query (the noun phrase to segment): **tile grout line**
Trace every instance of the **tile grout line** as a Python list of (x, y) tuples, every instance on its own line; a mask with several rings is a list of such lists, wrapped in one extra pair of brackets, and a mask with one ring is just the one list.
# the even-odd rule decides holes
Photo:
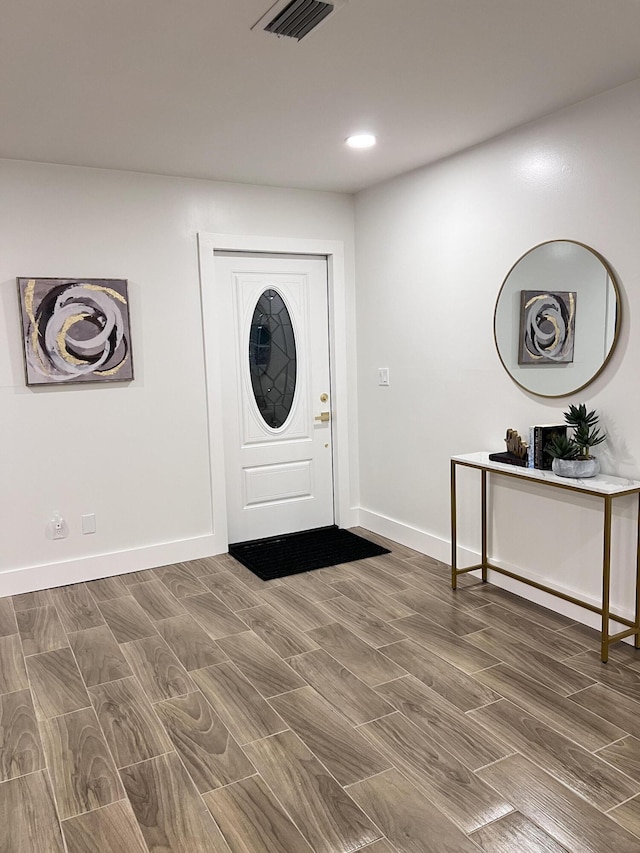
[[(471, 709), (464, 713), (471, 716), (474, 712), (498, 703), (500, 701), (507, 702), (517, 707), (519, 711), (523, 712), (534, 718), (539, 722), (556, 733), (558, 733), (564, 738), (590, 754), (594, 756), (597, 750), (608, 748), (612, 744), (632, 735), (619, 726), (616, 726), (604, 718), (587, 708), (584, 709), (600, 720), (619, 729), (625, 733), (622, 738), (617, 738), (613, 741), (606, 743), (594, 750), (589, 749), (589, 748), (575, 739), (565, 731), (561, 731), (550, 718), (543, 713), (535, 713), (530, 709), (524, 706), (520, 703), (508, 697), (500, 695), (500, 699), (476, 709)], [(563, 699), (567, 698), (558, 693), (557, 696)], [(535, 684), (539, 684), (537, 680)], [(555, 693), (557, 691), (551, 691)]]
[(640, 794), (640, 790), (639, 792), (630, 797), (611, 807), (602, 813), (610, 816), (610, 813), (614, 811), (624, 805), (636, 799)]
[(408, 720), (408, 718), (400, 711), (389, 702), (389, 703), (393, 710), (387, 713), (375, 718), (371, 720), (368, 720), (362, 723), (356, 724), (353, 727), (357, 730), (361, 727), (365, 726), (383, 719), (399, 714), (404, 718)]
[[(156, 720), (160, 726), (162, 731), (167, 735), (168, 741), (172, 743), (173, 748), (166, 752), (156, 756), (152, 756), (139, 762), (135, 762), (129, 765), (125, 765), (124, 767), (120, 768), (117, 764), (109, 746), (105, 733), (99, 718), (98, 717), (98, 722), (107, 746), (114, 762), (114, 766), (116, 767), (116, 771), (121, 782), (126, 799), (132, 809), (136, 821), (136, 825), (139, 833), (143, 836), (143, 839), (145, 846), (148, 849), (145, 838), (134, 810), (133, 809), (130, 799), (122, 778), (121, 771), (129, 767), (136, 766), (163, 756), (174, 754), (176, 755), (188, 778), (193, 786), (194, 790), (200, 799), (200, 801), (212, 821), (217, 828), (223, 841), (223, 842), (229, 851), (229, 853), (232, 853), (228, 846), (224, 837), (218, 825), (213, 816), (207, 807), (205, 802), (202, 796), (197, 788), (193, 779), (191, 775), (188, 771), (181, 756), (173, 743), (166, 730), (166, 727), (163, 722), (160, 718), (156, 710), (155, 705), (160, 703), (153, 703), (144, 688), (135, 674), (132, 669), (132, 676), (127, 676), (127, 678), (132, 677), (134, 678), (142, 693), (149, 703), (153, 713)], [(199, 692), (203, 697), (206, 703), (206, 698), (202, 692), (196, 684), (197, 690), (192, 692)], [(117, 644), (117, 641), (114, 634), (107, 622), (107, 625), (113, 636)], [(124, 657), (130, 667), (129, 662), (125, 654)], [(85, 683), (85, 685), (88, 693), (90, 688), (87, 688)], [(123, 644), (118, 644), (119, 649)], [(187, 673), (191, 681), (193, 681), (190, 677), (189, 673)], [(158, 633), (156, 628), (157, 635), (163, 637)], [(91, 699), (91, 694), (89, 694), (89, 695)], [(164, 699), (159, 701), (165, 701)], [(190, 695), (188, 694), (182, 694), (185, 695)], [(172, 698), (177, 698), (175, 697), (169, 697)], [(94, 711), (95, 714), (95, 708)]]
[[(37, 714), (35, 703), (35, 697), (28, 669), (26, 665), (26, 658), (22, 644), (22, 638), (18, 629), (18, 636), (20, 641), (25, 669), (25, 671), (30, 693), (36, 726), (42, 754), (42, 761), (45, 767), (36, 772), (43, 772), (47, 778), (48, 786), (62, 844), (63, 850), (68, 852), (68, 847), (66, 841), (60, 817), (60, 813), (55, 790), (52, 780), (51, 771), (49, 767), (47, 753), (45, 749), (42, 734), (42, 726)], [(12, 598), (12, 604), (15, 612), (15, 605)]]
[(10, 782), (25, 778), (31, 776), (47, 771), (48, 769), (45, 761), (45, 766), (18, 775), (4, 780), (0, 780), (0, 787)]
[[(79, 673), (90, 701), (90, 705), (96, 720), (106, 748), (111, 758), (116, 774), (124, 795), (122, 799), (126, 801), (131, 809), (134, 816), (137, 832), (144, 842), (144, 846), (148, 849), (143, 833), (121, 776), (121, 769), (112, 750), (101, 721), (94, 706), (92, 695), (76, 658), (75, 651), (71, 649)], [(132, 676), (126, 676), (120, 679), (116, 679), (113, 681), (121, 681), (125, 678), (133, 678), (144, 696), (148, 699), (147, 695), (132, 669)], [(105, 619), (105, 624), (119, 650), (122, 644), (118, 643), (109, 623)], [(61, 826), (61, 831), (64, 837), (62, 822), (59, 818)], [(96, 808), (84, 813), (85, 814), (96, 811)], [(129, 662), (123, 652), (123, 656), (129, 666)], [(106, 684), (114, 682), (102, 682)]]
[[(177, 754), (175, 747), (170, 750), (142, 759), (120, 767), (116, 765), (118, 772), (134, 767), (153, 761), (158, 758), (162, 758), (169, 755)], [(190, 780), (192, 778), (189, 774)]]
[(626, 733), (623, 736), (595, 750), (594, 749), (592, 754), (597, 755), (600, 751), (611, 748), (610, 747), (627, 739), (632, 736), (628, 733)]
[(368, 781), (377, 777), (382, 776), (392, 770), (395, 770), (400, 773), (402, 772), (396, 767), (394, 763), (390, 761), (390, 766), (381, 771), (359, 780), (357, 780), (347, 785), (342, 787), (346, 790), (359, 784), (364, 781)]
[(134, 831), (137, 835), (138, 840), (146, 851), (150, 850), (147, 845), (128, 797), (125, 790), (125, 797), (119, 800), (97, 807), (89, 812), (84, 813), (60, 820), (62, 835), (65, 842), (65, 851), (69, 851), (66, 845), (66, 837), (64, 831), (64, 824), (72, 820), (75, 820), (84, 816), (84, 814), (92, 814), (108, 808), (117, 803), (127, 803), (131, 809), (134, 819)]
[[(16, 619), (17, 633), (19, 640), (28, 681), (30, 682), (26, 665), (26, 659), (29, 657), (33, 657), (38, 654), (45, 654), (49, 651), (55, 651), (58, 649), (50, 649), (43, 651), (35, 652), (29, 655), (26, 654), (24, 647), (24, 641), (17, 616), (18, 612), (30, 612), (34, 610), (41, 610), (49, 606), (53, 606), (58, 618), (60, 618), (55, 605), (51, 605), (47, 604), (36, 608), (26, 608), (20, 611), (14, 611)], [(61, 625), (67, 641), (67, 646), (63, 646), (59, 648), (69, 647), (68, 638), (61, 623)]]
[[(82, 586), (100, 615), (101, 619), (103, 620), (101, 624), (93, 626), (89, 628), (84, 628), (74, 631), (68, 631), (65, 626), (61, 614), (61, 609), (56, 596), (52, 596), (55, 607), (62, 625), (62, 628), (69, 640), (70, 634), (76, 634), (84, 630), (90, 630), (94, 628), (101, 627), (107, 624), (102, 613), (99, 609), (97, 604), (85, 582), (80, 584), (71, 584), (73, 585)], [(57, 587), (53, 590), (63, 589), (66, 587)], [(71, 645), (70, 640), (68, 645)]]
[(286, 727), (282, 731), (274, 732), (265, 736), (241, 743), (237, 741), (239, 746), (244, 750), (244, 747), (264, 741), (271, 739), (288, 731), (292, 731), (292, 729), (283, 722)]
[[(200, 792), (181, 755), (178, 749), (173, 744), (173, 749), (161, 754), (118, 768), (119, 776), (122, 770), (142, 764), (166, 756), (175, 754), (201, 803), (207, 814), (218, 830), (223, 841), (229, 853), (233, 853), (229, 847), (220, 827), (208, 807), (204, 798), (203, 794), (219, 789), (212, 789), (206, 792)], [(161, 700), (155, 703), (149, 702), (157, 721), (166, 734), (169, 741), (173, 743), (164, 723), (157, 713), (156, 706), (162, 701), (170, 701), (168, 700)], [(205, 702), (218, 717), (217, 712), (196, 683), (196, 690), (191, 692), (196, 692), (200, 694)], [(236, 740), (228, 729), (225, 723), (221, 720), (230, 737), (235, 741), (245, 757), (253, 767), (254, 766), (242, 748), (242, 745)], [(227, 787), (229, 785), (241, 780), (233, 780), (235, 781), (218, 787)], [(124, 783), (123, 783), (126, 799), (130, 802)], [(259, 774), (256, 769), (256, 773), (243, 778), (247, 779)], [(141, 688), (142, 692), (148, 700), (150, 699), (142, 687)], [(169, 697), (172, 699), (181, 697)], [(141, 830), (138, 823), (138, 828)]]
[(220, 785), (202, 792), (199, 791), (200, 796), (204, 798), (205, 795), (208, 794), (231, 787), (234, 785), (247, 780), (255, 778), (256, 776), (260, 776), (260, 773), (254, 768), (255, 772), (242, 777)]
[(470, 716), (475, 712), (491, 706), (504, 701), (509, 701), (507, 698), (499, 694), (496, 694), (499, 698), (473, 708), (468, 709), (462, 712), (466, 715)]
[[(40, 720), (36, 718), (36, 722), (41, 743), (44, 762), (45, 766), (44, 771), (47, 775), (53, 803), (63, 845), (66, 852), (68, 849), (64, 833), (57, 800), (56, 792), (51, 779), (51, 769), (48, 765), (47, 756), (42, 739), (41, 733), (42, 725), (52, 720), (67, 716), (81, 710), (91, 709), (95, 718), (102, 736), (107, 751), (112, 760), (113, 766), (117, 779), (121, 786), (123, 795), (119, 800), (114, 800), (110, 803), (91, 809), (79, 813), (75, 815), (70, 815), (66, 820), (80, 817), (86, 814), (89, 814), (107, 805), (111, 805), (116, 802), (126, 801), (129, 805), (131, 807), (130, 801), (121, 777), (120, 770), (124, 768), (119, 768), (108, 742), (103, 728), (92, 701), (90, 692), (83, 674), (78, 664), (77, 658), (74, 650), (69, 642), (69, 647), (81, 680), (89, 699), (90, 704), (84, 708), (75, 709), (64, 714), (45, 718), (45, 720)], [(131, 676), (126, 676), (126, 678), (133, 677), (138, 684), (144, 696), (149, 700), (149, 698), (146, 692), (138, 680), (134, 672)], [(104, 621), (119, 649), (123, 644), (118, 643), (108, 622)], [(25, 668), (33, 703), (33, 690), (26, 665)], [(137, 832), (142, 836), (141, 829), (136, 817), (136, 824)], [(62, 626), (64, 632), (68, 639), (69, 633), (78, 633), (76, 632), (67, 632), (63, 624)], [(99, 610), (99, 602), (94, 600), (94, 602)], [(18, 635), (22, 646), (22, 639), (18, 630)], [(27, 660), (26, 657), (23, 649), (23, 659)], [(145, 846), (148, 850), (148, 846), (143, 838)], [(115, 679), (116, 682), (124, 679)], [(103, 682), (107, 684), (112, 682)], [(177, 752), (175, 749), (171, 752)], [(163, 754), (171, 754), (170, 752)], [(152, 708), (154, 706), (150, 703)], [(191, 777), (188, 773), (189, 777), (191, 780)], [(161, 721), (158, 722), (162, 725)], [(53, 606), (56, 607), (55, 603)]]
[(60, 817), (60, 812), (51, 776), (51, 772), (47, 765), (44, 771), (48, 779), (52, 802), (58, 824), (60, 836), (62, 841), (63, 849), (68, 852), (68, 847), (62, 824), (62, 821)]
[[(304, 652), (299, 655), (294, 655), (289, 658), (300, 657), (304, 655), (311, 654), (321, 650), (331, 657), (337, 665), (346, 671), (364, 685), (372, 690), (376, 687), (388, 682), (384, 681), (376, 685), (370, 685), (343, 663), (339, 660), (330, 652), (321, 646), (317, 649), (313, 649), (307, 652)], [(384, 646), (377, 649), (371, 648), (373, 650), (379, 652), (384, 655), (387, 660), (392, 660), (382, 653)], [(406, 670), (403, 676), (398, 676), (397, 679), (412, 674)], [(395, 642), (401, 642), (409, 638), (404, 637), (403, 639)], [(404, 669), (400, 664), (395, 664), (401, 668)], [(308, 629), (312, 631), (316, 629)], [(392, 643), (386, 645), (394, 645)], [(392, 663), (396, 663), (393, 660)]]
[[(96, 710), (91, 693), (78, 663), (77, 657), (73, 648), (70, 648), (81, 679), (90, 702), (89, 706), (91, 709), (98, 725), (99, 731), (101, 732), (103, 741), (108, 753), (111, 758), (116, 775), (124, 794), (124, 798), (131, 805), (127, 792), (121, 777), (117, 761), (109, 743), (107, 736)], [(115, 636), (111, 630), (110, 626), (106, 623), (108, 629), (112, 635), (115, 642), (117, 642)], [(91, 809), (90, 811), (95, 811), (95, 809)], [(141, 832), (139, 825), (138, 827), (139, 831)]]
[[(529, 614), (523, 617), (528, 619), (541, 627), (554, 632), (561, 631), (568, 628), (573, 627), (577, 624), (583, 624), (574, 622), (569, 625), (564, 625), (552, 628), (547, 625), (543, 625), (535, 619), (535, 617)], [(493, 601), (494, 596), (489, 593), (488, 596), (489, 600), (486, 604), (492, 604), (496, 603), (500, 606), (518, 616), (524, 615), (510, 607), (508, 603), (496, 596), (497, 601)], [(479, 587), (475, 584), (473, 590), (468, 590), (474, 595), (487, 595), (486, 591), (487, 587), (500, 590), (503, 589), (488, 582), (486, 586)], [(523, 600), (531, 604), (535, 604), (520, 596), (515, 593), (510, 593)], [(502, 591), (509, 592), (507, 589)], [(555, 611), (549, 611), (552, 613)]]
[(377, 688), (392, 684), (396, 682), (405, 680), (408, 677), (412, 677), (412, 675), (408, 671), (406, 675), (397, 676), (397, 677), (375, 685), (372, 689), (377, 692)]
[[(621, 802), (607, 811), (597, 805), (580, 790), (576, 787), (571, 786), (562, 781), (556, 773), (551, 771), (542, 765), (542, 758), (533, 758), (526, 755), (518, 750), (511, 754), (513, 755), (507, 756), (497, 761), (485, 766), (489, 767), (516, 756), (520, 756), (534, 765), (544, 773), (546, 773), (559, 784), (571, 792), (581, 800), (600, 814), (605, 815), (609, 811), (621, 805)], [(493, 785), (485, 780), (480, 775), (481, 780), (490, 787), (500, 793)], [(487, 768), (483, 767), (478, 769), (473, 773), (480, 773)], [(628, 799), (632, 799), (638, 795), (639, 791)], [(515, 812), (519, 810), (514, 807)]]
[[(34, 715), (34, 719), (41, 751), (41, 760), (44, 767), (38, 769), (46, 771), (50, 791), (59, 825), (60, 823), (59, 812), (54, 788), (52, 782), (48, 763), (48, 759), (42, 735), (42, 727), (41, 722), (38, 717), (38, 713), (36, 707), (35, 696), (24, 653), (22, 638), (18, 629), (18, 637), (22, 654), (25, 673), (27, 683)], [(12, 604), (14, 607), (14, 613), (16, 613), (14, 604), (12, 599)], [(62, 828), (60, 827), (61, 836), (62, 834)], [(63, 845), (65, 843), (63, 837)]]
[(524, 755), (518, 749), (512, 749), (509, 744), (508, 747), (513, 750), (507, 755), (502, 756), (499, 758), (486, 764), (471, 770), (471, 772), (475, 774), (488, 768), (496, 765), (503, 761), (516, 755)]
[[(372, 825), (376, 827), (382, 839), (384, 835), (377, 823), (371, 818), (365, 810), (360, 807), (357, 803), (340, 783), (318, 756), (309, 748), (298, 734), (293, 729), (289, 729), (295, 738), (302, 744), (303, 748), (309, 752), (325, 771), (328, 775), (345, 794), (354, 805), (358, 809), (371, 820)], [(263, 781), (283, 810), (303, 837), (311, 847), (311, 843), (285, 807), (258, 769), (258, 773)], [(275, 737), (275, 734), (270, 737)], [(246, 757), (251, 760), (249, 756)], [(375, 839), (376, 841), (381, 839)]]
[[(233, 853), (224, 836), (220, 827), (207, 805), (202, 793), (198, 789), (192, 777), (187, 768), (180, 752), (174, 747), (174, 751), (164, 754), (167, 755), (172, 754), (176, 754), (177, 758), (184, 770), (192, 786), (193, 790), (196, 794), (206, 813), (217, 829), (219, 833), (223, 843), (227, 849), (229, 853)], [(160, 724), (166, 729), (166, 728), (160, 719)], [(252, 778), (250, 777), (244, 777), (247, 778)]]

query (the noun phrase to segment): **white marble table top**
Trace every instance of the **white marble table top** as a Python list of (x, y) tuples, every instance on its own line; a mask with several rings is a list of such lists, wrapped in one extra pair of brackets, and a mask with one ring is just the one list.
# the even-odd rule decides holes
[(614, 495), (636, 492), (640, 492), (640, 481), (603, 474), (590, 478), (584, 479), (559, 477), (551, 471), (524, 467), (496, 462), (489, 460), (489, 452), (482, 451), (478, 452), (456, 455), (451, 457), (453, 461), (477, 467), (526, 479), (545, 482), (551, 485), (561, 486), (601, 495)]

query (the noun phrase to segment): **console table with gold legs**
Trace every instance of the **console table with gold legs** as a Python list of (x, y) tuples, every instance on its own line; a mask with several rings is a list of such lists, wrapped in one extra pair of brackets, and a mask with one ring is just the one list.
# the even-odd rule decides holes
[[(601, 615), (601, 660), (607, 663), (609, 645), (633, 635), (635, 647), (640, 649), (640, 481), (604, 475), (589, 479), (575, 479), (561, 478), (549, 471), (521, 467), (490, 461), (488, 452), (478, 452), (451, 457), (451, 541), (452, 545), (451, 574), (452, 589), (456, 589), (458, 575), (481, 569), (483, 583), (487, 581), (487, 573), (489, 569)], [(489, 474), (515, 478), (601, 498), (603, 503), (603, 534), (602, 599), (600, 607), (493, 564), (488, 560), (487, 514), (487, 487)], [(635, 583), (635, 617), (633, 621), (611, 612), (610, 603), (612, 509), (613, 499), (629, 495), (638, 495)], [(464, 568), (457, 568), (457, 520), (456, 497), (456, 470), (458, 466), (480, 470), (481, 479), (481, 563)], [(610, 634), (610, 620), (628, 627), (618, 633)]]

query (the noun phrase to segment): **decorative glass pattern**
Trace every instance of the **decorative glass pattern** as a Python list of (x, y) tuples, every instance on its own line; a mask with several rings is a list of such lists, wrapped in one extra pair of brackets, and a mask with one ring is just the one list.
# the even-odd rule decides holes
[(286, 421), (292, 407), (295, 391), (297, 366), (295, 337), (289, 312), (280, 294), (271, 288), (263, 292), (259, 298), (254, 311), (251, 324), (249, 342), (249, 366), (253, 393), (259, 410), (266, 424), (273, 428), (280, 428)]

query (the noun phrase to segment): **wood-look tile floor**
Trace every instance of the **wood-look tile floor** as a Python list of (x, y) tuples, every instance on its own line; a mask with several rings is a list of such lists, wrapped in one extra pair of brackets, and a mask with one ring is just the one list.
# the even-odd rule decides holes
[(228, 555), (0, 599), (0, 853), (382, 853), (640, 853), (640, 653), (627, 645), (614, 646), (607, 666), (598, 661), (598, 633), (523, 599), (465, 576), (458, 591), (450, 590), (446, 565), (384, 540), (392, 554), (270, 582), (260, 581)]

